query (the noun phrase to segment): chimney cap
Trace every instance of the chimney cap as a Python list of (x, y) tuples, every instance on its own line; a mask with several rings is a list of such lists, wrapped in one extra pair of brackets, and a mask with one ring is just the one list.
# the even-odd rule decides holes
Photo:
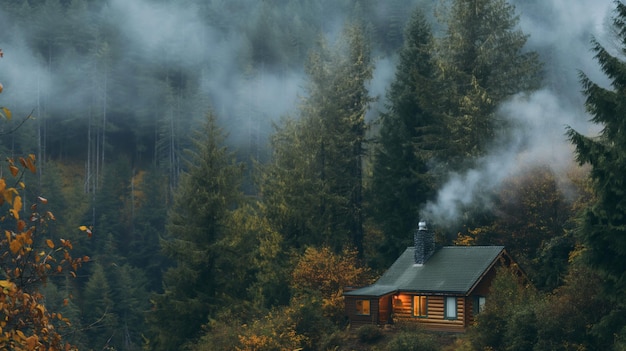
[(427, 226), (426, 221), (422, 220), (420, 222), (419, 220), (418, 226), (418, 230), (428, 230)]

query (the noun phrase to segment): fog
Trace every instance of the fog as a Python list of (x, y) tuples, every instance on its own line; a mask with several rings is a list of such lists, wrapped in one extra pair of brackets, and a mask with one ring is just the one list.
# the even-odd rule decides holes
[(516, 96), (499, 107), (499, 115), (516, 126), (514, 133), (496, 141), (487, 155), (479, 160), (474, 168), (462, 174), (454, 173), (449, 175), (449, 181), (439, 189), (436, 200), (425, 205), (420, 215), (440, 225), (456, 225), (462, 218), (464, 207), (470, 205), (487, 209), (491, 206), (488, 193), (498, 188), (506, 178), (520, 174), (537, 165), (549, 166), (556, 174), (564, 175), (574, 164), (574, 149), (564, 134), (568, 126), (582, 133), (590, 135), (597, 133), (599, 127), (589, 123), (590, 116), (585, 112), (584, 102), (579, 81), (579, 73), (583, 73), (602, 86), (607, 84), (591, 51), (590, 39), (595, 38), (601, 42), (611, 43), (610, 21), (614, 5), (611, 0), (593, 0), (575, 1), (557, 0), (539, 1), (535, 4), (519, 0), (514, 2), (520, 17), (520, 29), (529, 36), (526, 48), (538, 51), (545, 66), (546, 80), (543, 88), (529, 96)]
[[(102, 3), (86, 2), (89, 11), (77, 7), (64, 14), (53, 6), (30, 14), (30, 19), (17, 21), (8, 10), (0, 8), (0, 46), (6, 54), (0, 62), (0, 80), (4, 85), (2, 103), (20, 115), (34, 110), (41, 118), (78, 121), (96, 113), (92, 107), (95, 100), (119, 115), (118, 128), (126, 127), (128, 113), (135, 113), (143, 121), (163, 119), (162, 103), (170, 90), (179, 89), (178, 105), (192, 106), (178, 113), (176, 118), (202, 119), (200, 114), (211, 106), (235, 144), (249, 143), (251, 134), (257, 135), (259, 146), (271, 131), (271, 123), (284, 115), (295, 114), (305, 91), (304, 61), (319, 35), (336, 38), (344, 23), (360, 13), (349, 1), (320, 1), (312, 2), (236, 0), (190, 1), (110, 0)], [(581, 71), (600, 83), (605, 81), (590, 51), (590, 39), (594, 36), (602, 42), (611, 43), (608, 24), (613, 6), (612, 0), (557, 0), (533, 1), (515, 0), (521, 29), (529, 35), (528, 49), (539, 51), (546, 70), (545, 87), (530, 96), (517, 96), (499, 107), (499, 114), (517, 126), (516, 133), (496, 142), (487, 156), (477, 162), (477, 167), (463, 174), (450, 174), (448, 183), (441, 188), (436, 201), (425, 206), (423, 215), (437, 222), (450, 222), (458, 218), (463, 204), (490, 204), (478, 194), (497, 188), (504, 179), (539, 163), (552, 165), (558, 173), (571, 166), (573, 149), (564, 136), (566, 125), (584, 133), (596, 133), (597, 127), (590, 124), (584, 110), (578, 75)], [(373, 52), (375, 67), (369, 93), (379, 98), (367, 115), (372, 121), (384, 107), (384, 94), (394, 75), (395, 55), (380, 39)], [(368, 13), (370, 25), (402, 27), (415, 6), (423, 6), (431, 14), (437, 1), (391, 0), (374, 4)], [(95, 38), (81, 31), (85, 28), (99, 31)], [(307, 28), (294, 34), (294, 28)]]

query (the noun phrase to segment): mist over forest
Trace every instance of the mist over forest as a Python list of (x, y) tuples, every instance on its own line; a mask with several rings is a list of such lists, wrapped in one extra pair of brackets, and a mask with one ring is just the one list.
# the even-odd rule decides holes
[[(267, 139), (275, 122), (285, 115), (294, 115), (305, 92), (304, 64), (310, 51), (322, 36), (331, 43), (338, 37), (343, 25), (356, 19), (365, 22), (371, 40), (375, 71), (369, 85), (370, 94), (377, 98), (368, 111), (368, 120), (374, 120), (385, 107), (385, 92), (393, 76), (403, 29), (413, 7), (420, 6), (429, 14), (436, 31), (442, 27), (433, 13), (446, 5), (437, 1), (396, 0), (378, 4), (373, 2), (319, 1), (304, 4), (276, 1), (118, 1), (97, 2), (51, 2), (30, 12), (21, 2), (8, 2), (1, 14), (5, 28), (0, 42), (8, 53), (4, 61), (5, 96), (17, 114), (26, 115), (32, 110), (39, 121), (26, 126), (34, 133), (43, 133), (40, 155), (55, 158), (69, 157), (87, 158), (87, 128), (96, 126), (108, 140), (105, 152), (128, 155), (139, 167), (147, 162), (162, 162), (171, 148), (177, 153), (188, 146), (187, 136), (209, 108), (214, 110), (242, 159), (268, 160)], [(512, 140), (502, 141), (484, 162), (484, 167), (507, 160), (509, 166), (497, 168), (502, 173), (492, 178), (500, 179), (537, 160), (565, 169), (571, 159), (571, 148), (565, 140), (564, 125), (593, 130), (585, 114), (578, 79), (579, 70), (602, 80), (589, 49), (590, 38), (611, 41), (607, 26), (612, 1), (589, 1), (567, 4), (557, 1), (513, 1), (520, 18), (520, 28), (529, 36), (526, 49), (538, 51), (545, 66), (545, 87), (530, 98), (513, 99), (503, 105), (504, 116), (520, 126)], [(454, 179), (472, 193), (471, 179), (458, 174)], [(154, 146), (166, 144), (167, 134), (174, 134), (169, 146)], [(26, 15), (25, 19), (12, 14), (22, 12)], [(467, 201), (473, 201), (473, 194), (466, 194)], [(482, 177), (484, 171), (479, 169), (475, 175)], [(441, 204), (446, 212), (451, 204)]]
[[(183, 130), (210, 106), (216, 111), (221, 123), (241, 149), (263, 148), (273, 121), (286, 114), (294, 114), (306, 83), (303, 68), (307, 55), (321, 35), (331, 42), (336, 39), (345, 23), (358, 18), (367, 24), (372, 43), (375, 71), (369, 89), (379, 100), (368, 114), (373, 119), (384, 106), (384, 93), (393, 76), (397, 50), (401, 44), (403, 28), (413, 7), (420, 6), (430, 13), (442, 5), (435, 1), (392, 1), (381, 4), (362, 2), (355, 8), (350, 1), (317, 1), (304, 5), (286, 1), (119, 1), (97, 2), (62, 1), (31, 11), (20, 8), (24, 2), (8, 2), (1, 14), (5, 27), (1, 41), (6, 53), (3, 76), (7, 100), (12, 101), (15, 111), (25, 115), (32, 110), (52, 128), (48, 136), (49, 149), (54, 157), (84, 149), (79, 142), (90, 114), (102, 113), (88, 110), (95, 100), (105, 99), (112, 147), (129, 142), (127, 132), (133, 135), (134, 149), (144, 149), (153, 135), (149, 131), (167, 118), (162, 104), (169, 100), (181, 107), (173, 111)], [(591, 36), (610, 41), (606, 26), (612, 1), (588, 1), (565, 5), (558, 1), (513, 1), (520, 16), (520, 28), (529, 35), (527, 49), (539, 51), (546, 70), (546, 90), (536, 95), (537, 102), (525, 103), (530, 108), (552, 108), (558, 111), (538, 111), (542, 113), (556, 114), (558, 118), (544, 118), (535, 113), (528, 117), (523, 107), (516, 106), (517, 114), (509, 116), (532, 128), (531, 136), (541, 132), (536, 141), (563, 140), (563, 126), (586, 124), (578, 83), (578, 70), (599, 76), (588, 47)], [(58, 133), (54, 126), (76, 120), (74, 134)], [(16, 17), (18, 11), (26, 11), (26, 19)], [(563, 159), (559, 149), (553, 159)], [(59, 140), (62, 135), (75, 141)], [(252, 140), (259, 140), (258, 145), (250, 146)], [(77, 34), (68, 39), (68, 32)], [(117, 131), (121, 140), (115, 140)]]
[[(530, 302), (511, 300), (498, 307), (464, 337), (453, 340), (402, 332), (383, 338), (382, 350), (398, 350), (405, 337), (423, 349), (509, 350), (604, 349), (626, 341), (626, 324), (607, 317), (614, 297), (597, 288), (586, 307), (575, 313), (565, 307), (583, 299), (577, 285), (621, 281), (590, 253), (602, 246), (581, 233), (584, 209), (595, 208), (602, 175), (622, 174), (618, 165), (606, 172), (593, 170), (606, 162), (594, 160), (593, 143), (612, 138), (610, 125), (594, 92), (621, 88), (605, 54), (623, 61), (624, 43), (618, 22), (622, 2), (604, 0), (25, 0), (0, 0), (0, 114), (5, 116), (0, 132), (0, 148), (13, 174), (18, 158), (30, 154), (19, 176), (22, 212), (38, 203), (56, 217), (29, 246), (55, 248), (47, 240), (71, 240), (76, 257), (85, 257), (75, 275), (62, 270), (38, 277), (43, 283), (24, 287), (40, 293), (47, 309), (62, 312), (73, 324), (54, 323), (64, 341), (81, 349), (148, 350), (201, 350), (368, 349), (371, 345), (350, 333), (343, 310), (343, 287), (369, 285), (411, 244), (418, 219), (426, 219), (437, 234), (438, 245), (504, 245), (526, 272), (534, 289), (499, 285), (499, 294), (513, 288)], [(0, 206), (11, 214), (18, 210), (12, 197)], [(520, 333), (517, 339), (501, 328), (488, 328), (489, 322)], [(0, 250), (13, 251), (9, 234)]]

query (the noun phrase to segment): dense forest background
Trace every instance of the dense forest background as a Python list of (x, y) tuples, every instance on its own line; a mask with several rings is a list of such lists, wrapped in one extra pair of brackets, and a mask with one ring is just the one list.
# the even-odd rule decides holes
[[(0, 149), (5, 156), (35, 154), (38, 172), (25, 176), (27, 205), (44, 195), (57, 219), (45, 229), (47, 237), (71, 239), (77, 256), (89, 256), (76, 278), (61, 273), (41, 286), (48, 307), (73, 321), (63, 338), (80, 349), (153, 350), (213, 350), (350, 349), (340, 292), (344, 286), (369, 284), (411, 243), (417, 220), (424, 217), (438, 233), (438, 245), (504, 244), (530, 277), (533, 287), (518, 286), (503, 276), (496, 285), (494, 301), (467, 336), (459, 339), (451, 349), (570, 350), (620, 349), (626, 335), (619, 269), (625, 246), (603, 237), (602, 224), (620, 236), (621, 214), (606, 209), (621, 201), (620, 190), (605, 198), (599, 190), (622, 184), (606, 180), (623, 171), (602, 153), (616, 155), (594, 144), (619, 140), (607, 115), (619, 115), (618, 98), (610, 98), (604, 88), (623, 89), (617, 68), (624, 46), (621, 2), (591, 1), (416, 0), (263, 0), (106, 0), (0, 0), (2, 105), (11, 109), (13, 118), (3, 125)], [(386, 349), (439, 349), (441, 345), (411, 329), (385, 344)], [(596, 253), (613, 247), (616, 262), (603, 261)], [(76, 229), (83, 224), (94, 231), (88, 236)], [(600, 135), (600, 139), (587, 139), (582, 135)]]

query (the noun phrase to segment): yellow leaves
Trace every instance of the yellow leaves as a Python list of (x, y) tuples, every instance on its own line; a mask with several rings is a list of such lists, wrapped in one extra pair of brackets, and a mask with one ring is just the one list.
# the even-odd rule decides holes
[[(4, 117), (5, 119), (10, 120), (12, 117), (12, 113), (9, 109), (5, 107), (1, 107), (0, 110), (0, 116)], [(2, 90), (2, 85), (0, 83), (0, 94)]]
[(15, 284), (7, 280), (0, 280), (0, 287), (4, 289), (7, 289), (12, 290), (15, 286)]
[(14, 255), (16, 254), (22, 249), (23, 245), (19, 240), (12, 240), (10, 243), (10, 250)]
[(27, 348), (29, 350), (35, 350), (37, 346), (38, 342), (38, 337), (35, 335), (33, 335), (25, 339)]
[(22, 207), (22, 201), (20, 196), (16, 196), (14, 201), (13, 204), (13, 208), (9, 210), (13, 216), (16, 220), (19, 220), (19, 212), (21, 211)]
[(88, 227), (84, 225), (82, 225), (78, 228), (82, 231), (86, 232), (88, 236), (89, 237), (91, 238), (93, 234), (92, 231), (92, 227)]
[[(5, 212), (0, 215), (0, 226), (4, 231), (4, 236), (0, 234), (0, 251), (2, 257), (0, 269), (3, 273), (0, 279), (0, 349), (10, 348), (16, 350), (61, 350), (72, 347), (62, 342), (62, 336), (52, 327), (51, 314), (43, 303), (43, 296), (32, 288), (52, 276), (68, 272), (76, 278), (75, 270), (90, 259), (86, 256), (75, 259), (69, 253), (73, 247), (69, 240), (35, 237), (35, 233), (39, 235), (46, 232), (43, 228), (48, 220), (54, 220), (52, 213), (44, 210), (39, 212), (40, 206), (48, 205), (48, 199), (40, 196), (26, 207), (22, 193), (26, 187), (23, 179), (27, 170), (36, 174), (35, 155), (32, 154), (24, 157), (6, 158), (7, 165), (0, 174), (5, 174), (0, 179), (0, 203)], [(71, 323), (60, 314), (55, 314), (54, 318), (68, 325)], [(10, 111), (0, 106), (0, 115), (10, 118)], [(85, 231), (91, 233), (91, 228), (85, 226)], [(35, 247), (35, 241), (42, 247)]]
[(29, 154), (27, 158), (19, 157), (19, 161), (22, 166), (30, 171), (34, 174), (36, 173), (36, 168), (34, 164), (35, 160), (35, 155), (33, 154)]
[(65, 239), (60, 239), (61, 243), (63, 246), (64, 247), (71, 249), (69, 250), (73, 249), (73, 247), (70, 241)]
[(12, 253), (16, 255), (31, 251), (33, 249), (30, 247), (33, 243), (32, 235), (32, 231), (28, 229), (28, 231), (15, 235), (5, 232), (7, 239), (9, 242), (9, 248)]
[(310, 290), (319, 291), (322, 295), (323, 300), (322, 307), (323, 313), (328, 316), (340, 318), (339, 317), (343, 312), (342, 288), (346, 286), (358, 286), (368, 284), (370, 274), (369, 270), (360, 266), (358, 262), (356, 250), (345, 250), (341, 253), (336, 253), (326, 246), (321, 248), (307, 248), (304, 253), (298, 260), (292, 273), (291, 279), (293, 288), (296, 294)]

